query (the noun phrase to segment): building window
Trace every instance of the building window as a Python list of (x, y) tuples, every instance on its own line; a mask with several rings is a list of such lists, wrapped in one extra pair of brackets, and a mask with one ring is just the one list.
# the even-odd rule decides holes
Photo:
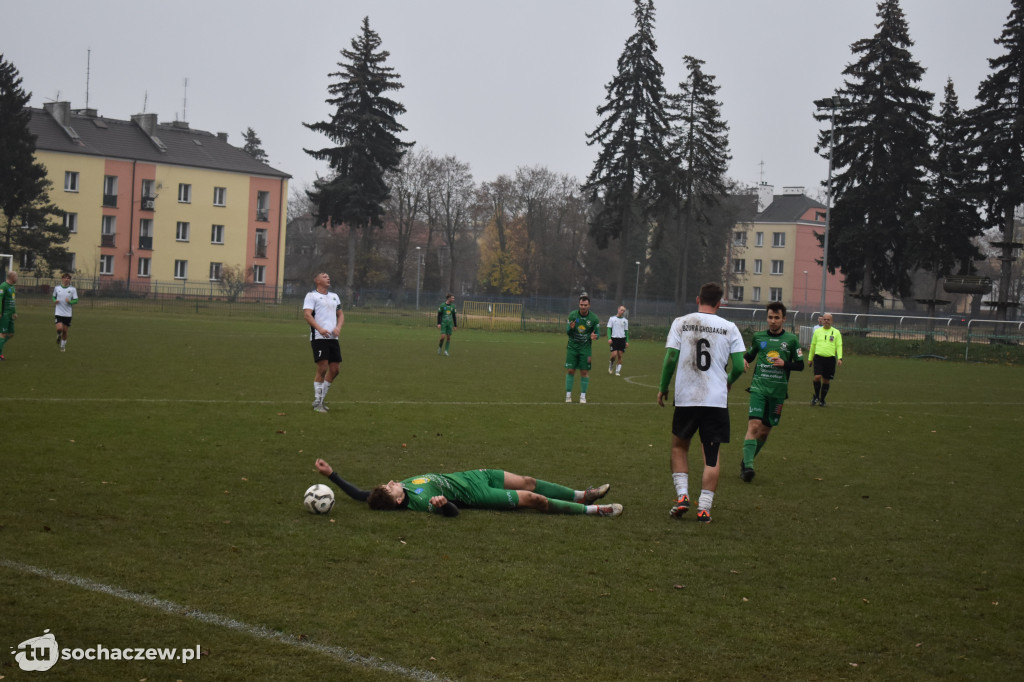
[(265, 284), (265, 266), (261, 265), (253, 265), (253, 282), (257, 284)]
[(139, 249), (152, 250), (153, 246), (153, 219), (140, 219), (139, 226)]
[(777, 301), (781, 302), (783, 297), (782, 292), (782, 288), (772, 287), (770, 290), (770, 301)]
[(64, 190), (68, 192), (79, 192), (79, 173), (72, 171), (66, 171), (65, 174)]
[(190, 223), (186, 222), (178, 221), (176, 229), (176, 240), (180, 242), (185, 242), (189, 241), (189, 233)]
[(150, 273), (151, 259), (147, 257), (140, 257), (138, 260), (138, 277), (150, 277)]
[(73, 252), (68, 252), (68, 268), (66, 271), (70, 273), (76, 271), (76, 254)]
[(268, 232), (266, 229), (256, 229), (256, 246), (255, 257), (264, 258), (267, 256)]
[(257, 213), (256, 220), (265, 222), (269, 221), (270, 199), (270, 192), (260, 191), (257, 194)]
[(191, 203), (191, 184), (180, 183), (178, 191), (178, 203)]
[(784, 260), (772, 260), (772, 268), (771, 275), (779, 275), (783, 274), (784, 270)]
[(210, 265), (209, 279), (212, 281), (220, 281), (221, 279), (222, 263), (218, 262), (211, 262)]
[(224, 244), (224, 226), (220, 225), (214, 224), (211, 230), (211, 244)]
[(116, 216), (102, 216), (101, 235), (101, 246), (107, 247), (111, 247), (115, 246), (116, 228)]
[(740, 274), (745, 273), (745, 259), (735, 259), (733, 262), (733, 272)]
[(101, 255), (99, 265), (99, 275), (114, 275), (114, 255)]
[(20, 256), (19, 261), (19, 266), (21, 270), (29, 270), (34, 268), (36, 260), (35, 254), (29, 251), (23, 251)]
[(222, 187), (215, 187), (214, 189), (213, 204), (216, 206), (226, 206), (226, 188)]
[(785, 247), (785, 232), (773, 232), (773, 247)]
[(755, 243), (757, 247), (762, 247), (764, 242), (764, 232), (757, 232), (756, 235)]
[(733, 244), (736, 246), (746, 246), (747, 240), (747, 233), (744, 231), (735, 231), (734, 234)]
[(188, 260), (175, 260), (174, 265), (174, 279), (187, 279), (188, 264)]
[(141, 189), (140, 208), (143, 210), (151, 211), (155, 209), (155, 198), (156, 198), (154, 186), (155, 181), (150, 179), (143, 179), (141, 182)]
[(761, 287), (754, 286), (752, 293), (752, 302), (759, 302), (761, 299)]
[(762, 265), (763, 263), (762, 259), (755, 259), (754, 264), (754, 274), (762, 274)]
[(731, 289), (730, 301), (743, 301), (744, 291), (744, 286), (732, 286)]
[(103, 193), (103, 206), (108, 207), (117, 207), (118, 181), (117, 176), (108, 176), (104, 176)]
[(65, 228), (67, 228), (70, 233), (76, 233), (77, 231), (78, 218), (77, 213), (65, 213), (63, 223)]

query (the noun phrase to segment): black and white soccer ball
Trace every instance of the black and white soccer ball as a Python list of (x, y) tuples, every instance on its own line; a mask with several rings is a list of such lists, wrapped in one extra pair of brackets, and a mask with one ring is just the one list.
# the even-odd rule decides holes
[(326, 514), (330, 512), (335, 502), (335, 497), (332, 489), (323, 484), (314, 484), (305, 491), (303, 503), (308, 512), (315, 514)]

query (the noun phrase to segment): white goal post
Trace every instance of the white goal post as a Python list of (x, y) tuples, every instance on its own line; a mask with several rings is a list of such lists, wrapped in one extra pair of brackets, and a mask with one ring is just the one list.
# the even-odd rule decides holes
[(0, 262), (6, 260), (6, 267), (2, 268), (5, 273), (13, 269), (13, 254), (0, 254)]

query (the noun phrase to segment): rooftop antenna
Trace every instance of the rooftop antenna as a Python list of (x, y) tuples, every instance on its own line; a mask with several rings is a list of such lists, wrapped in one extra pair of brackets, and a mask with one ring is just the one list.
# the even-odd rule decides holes
[(187, 76), (184, 80), (183, 108), (182, 113), (182, 120), (187, 122), (187, 94), (188, 80)]
[(87, 109), (89, 109), (89, 100), (90, 78), (91, 56), (91, 47), (87, 51), (87, 69), (85, 107)]
[(760, 169), (760, 184), (764, 185), (764, 183), (765, 171), (764, 173), (765, 164), (763, 160), (759, 163)]
[(142, 113), (146, 113), (146, 111), (148, 103), (148, 91), (144, 91), (144, 102), (143, 106)]

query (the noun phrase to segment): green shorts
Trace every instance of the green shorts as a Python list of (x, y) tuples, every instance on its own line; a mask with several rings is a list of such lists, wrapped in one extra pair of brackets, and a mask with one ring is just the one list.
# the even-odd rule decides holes
[(591, 349), (576, 349), (571, 346), (567, 348), (565, 367), (567, 369), (591, 370)]
[(14, 334), (15, 332), (13, 314), (9, 315), (0, 316), (0, 334)]
[(456, 476), (459, 487), (463, 488), (459, 496), (461, 501), (467, 506), (481, 509), (504, 510), (515, 509), (518, 505), (518, 492), (504, 489), (504, 470), (481, 469), (472, 471), (462, 472), (454, 476), (449, 476), (455, 483)]
[(768, 397), (756, 392), (751, 392), (749, 406), (748, 418), (752, 420), (756, 419), (761, 421), (766, 426), (773, 427), (779, 425), (784, 400)]
[(440, 327), (440, 333), (446, 335), (452, 335), (454, 328), (451, 323), (442, 323)]

